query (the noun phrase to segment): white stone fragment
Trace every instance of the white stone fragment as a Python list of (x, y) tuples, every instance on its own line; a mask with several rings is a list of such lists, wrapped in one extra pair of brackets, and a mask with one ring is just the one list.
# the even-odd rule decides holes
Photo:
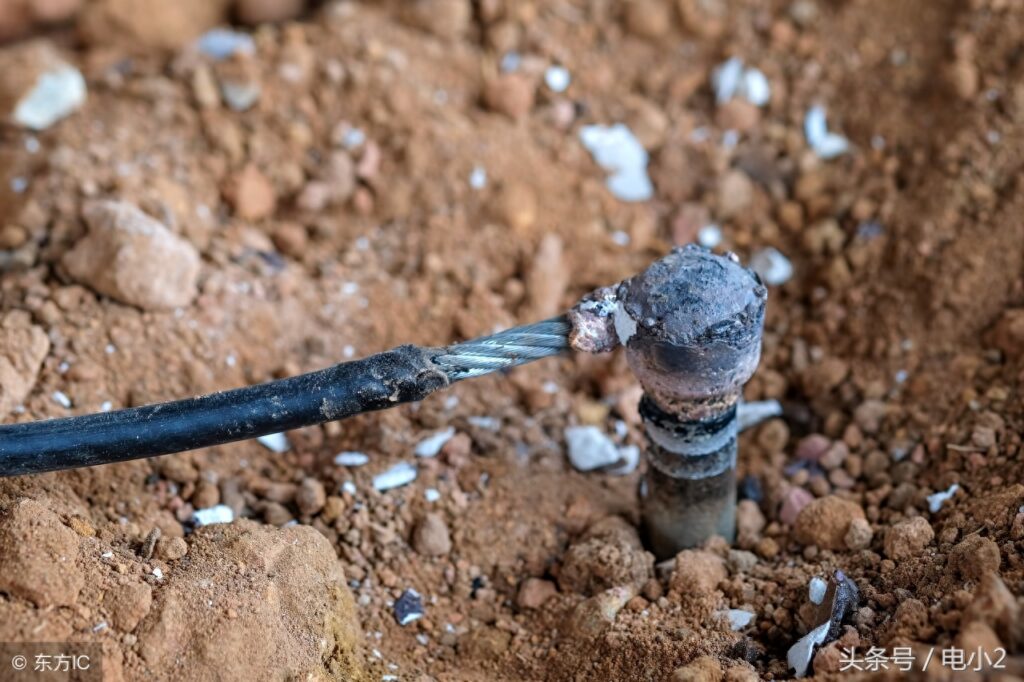
[(808, 597), (811, 602), (816, 605), (820, 605), (825, 597), (828, 585), (826, 581), (819, 577), (815, 577), (810, 580), (808, 588)]
[(647, 174), (648, 154), (634, 134), (626, 125), (619, 123), (610, 126), (596, 125), (583, 126), (579, 133), (581, 142), (590, 152), (597, 163), (610, 174), (606, 182), (607, 187), (616, 198), (629, 202), (645, 201), (653, 197), (653, 186)]
[(402, 461), (396, 464), (387, 470), (373, 477), (373, 487), (379, 491), (385, 491), (406, 485), (414, 481), (417, 477), (418, 473), (416, 468), (412, 463)]
[(424, 492), (424, 496), (427, 502), (433, 503), (439, 501), (441, 498), (441, 494), (437, 489), (433, 488), (427, 488)]
[(698, 231), (697, 240), (698, 244), (708, 249), (713, 249), (721, 244), (723, 237), (721, 228), (715, 224), (709, 224), (704, 226)]
[(618, 448), (620, 460), (620, 464), (608, 469), (606, 473), (619, 476), (627, 475), (635, 471), (639, 464), (640, 458), (640, 449), (634, 445), (625, 445)]
[(740, 402), (737, 408), (737, 422), (738, 430), (741, 432), (758, 424), (768, 419), (783, 415), (783, 409), (781, 403), (776, 400), (766, 400), (764, 401)]
[(222, 28), (215, 28), (205, 33), (196, 40), (196, 47), (201, 53), (217, 61), (227, 59), (236, 54), (250, 55), (255, 53), (255, 42), (249, 34)]
[(52, 396), (53, 400), (59, 404), (63, 407), (67, 409), (71, 408), (73, 404), (71, 400), (64, 392), (58, 390), (53, 392)]
[(848, 138), (828, 130), (825, 109), (818, 104), (810, 108), (805, 116), (804, 131), (808, 143), (817, 156), (823, 159), (831, 159), (848, 152), (850, 148)]
[(472, 188), (478, 190), (483, 189), (487, 184), (487, 170), (480, 166), (475, 166), (472, 171), (469, 177), (469, 183)]
[(152, 574), (158, 581), (163, 579), (163, 573), (162, 569), (158, 567), (154, 567), (152, 570)]
[(805, 677), (813, 657), (815, 647), (822, 644), (827, 635), (831, 622), (826, 621), (796, 642), (787, 652), (787, 661), (789, 665), (795, 672), (795, 677), (800, 678)]
[(747, 627), (754, 619), (756, 614), (752, 612), (742, 609), (728, 609), (727, 614), (731, 630), (735, 631), (739, 631)]
[(231, 507), (221, 504), (208, 508), (195, 510), (192, 516), (192, 521), (195, 526), (203, 526), (215, 524), (231, 523), (234, 519), (234, 513)]
[(44, 130), (76, 110), (85, 102), (87, 89), (85, 81), (81, 73), (71, 65), (54, 63), (50, 68), (39, 75), (33, 86), (18, 102), (11, 115), (12, 121), (18, 125), (34, 130)]
[(712, 73), (711, 80), (717, 103), (721, 105), (736, 97), (740, 97), (760, 108), (770, 102), (771, 88), (768, 79), (759, 69), (752, 67), (746, 67), (741, 59), (737, 57), (732, 57), (717, 67)]
[(424, 439), (417, 444), (414, 450), (415, 455), (419, 457), (431, 458), (436, 456), (442, 448), (455, 434), (455, 427), (449, 427)]
[(558, 65), (554, 65), (546, 68), (544, 76), (545, 83), (550, 90), (557, 93), (562, 93), (568, 88), (571, 82), (571, 76), (569, 71), (565, 67)]
[(290, 444), (285, 433), (275, 433), (257, 437), (258, 442), (268, 449), (276, 453), (282, 453), (287, 452), (290, 448)]
[(945, 501), (951, 499), (960, 488), (959, 484), (953, 483), (947, 490), (937, 492), (926, 497), (930, 513), (938, 513)]
[(334, 463), (339, 466), (352, 467), (357, 467), (365, 465), (369, 462), (369, 457), (365, 454), (361, 452), (347, 451), (339, 453), (335, 456)]
[(565, 436), (568, 448), (568, 455), (571, 463), (575, 469), (584, 472), (611, 466), (617, 464), (620, 459), (619, 450), (609, 437), (595, 426), (570, 426), (565, 429)]
[(767, 247), (755, 253), (751, 259), (749, 265), (762, 279), (766, 284), (777, 286), (783, 284), (793, 277), (794, 271), (792, 264), (789, 259), (776, 249), (772, 247)]
[(467, 422), (476, 427), (491, 431), (497, 431), (500, 429), (501, 423), (499, 419), (487, 416), (471, 416), (467, 418)]
[(347, 480), (342, 483), (341, 488), (342, 491), (351, 495), (355, 495), (357, 491), (355, 484), (351, 480)]

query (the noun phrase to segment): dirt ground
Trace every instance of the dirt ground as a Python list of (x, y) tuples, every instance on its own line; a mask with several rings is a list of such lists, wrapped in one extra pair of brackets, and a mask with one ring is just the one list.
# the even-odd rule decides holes
[[(961, 672), (932, 662), (927, 679), (1018, 679), (1024, 645), (1024, 485), (1021, 480), (1024, 368), (1024, 61), (1024, 4), (1018, 0), (550, 0), (340, 1), (305, 7), (301, 0), (0, 0), (0, 115), (8, 119), (36, 55), (20, 56), (32, 35), (83, 72), (89, 93), (83, 106), (39, 133), (11, 124), (0, 129), (0, 416), (7, 424), (144, 404), (289, 376), (405, 343), (439, 345), (557, 314), (589, 290), (629, 276), (713, 222), (743, 262), (770, 245), (791, 259), (794, 276), (770, 290), (762, 362), (744, 397), (782, 400), (787, 413), (742, 434), (740, 533), (734, 548), (719, 540), (657, 568), (637, 539), (639, 470), (624, 476), (575, 472), (565, 455), (565, 426), (586, 423), (642, 447), (637, 387), (621, 354), (556, 358), (456, 386), (419, 404), (289, 433), (284, 454), (253, 441), (93, 469), (0, 480), (0, 642), (98, 642), (107, 679), (745, 680), (789, 678), (786, 651), (813, 626), (808, 581), (843, 570), (861, 593), (837, 640), (817, 652), (814, 676), (843, 677), (841, 649), (1008, 651), (1004, 672)], [(650, 154), (651, 200), (618, 201), (578, 136), (581, 125), (626, 123)], [(770, 102), (716, 101), (711, 73), (733, 55), (768, 77)], [(253, 36), (252, 50), (219, 60), (193, 46), (198, 34), (229, 22)], [(826, 109), (829, 128), (849, 138), (850, 151), (826, 160), (807, 143), (804, 116), (816, 104)], [(419, 468), (414, 483), (378, 493), (372, 478), (402, 460)], [(244, 520), (195, 529), (193, 511), (225, 504)], [(410, 588), (422, 595), (424, 617), (399, 625), (394, 604)], [(415, 457), (415, 445), (450, 426), (456, 430), (435, 458)], [(112, 236), (102, 226), (113, 210), (116, 201), (137, 228)], [(565, 66), (572, 80), (561, 93), (544, 80), (551, 65)], [(336, 465), (341, 451), (368, 454), (364, 467)], [(733, 631), (726, 610), (752, 611), (750, 624)], [(939, 506), (926, 498), (959, 485)]]

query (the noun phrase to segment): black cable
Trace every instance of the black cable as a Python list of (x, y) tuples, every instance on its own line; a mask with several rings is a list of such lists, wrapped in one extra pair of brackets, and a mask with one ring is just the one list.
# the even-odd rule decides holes
[(446, 373), (431, 361), (442, 350), (403, 346), (383, 353), (295, 377), (189, 399), (90, 415), (0, 426), (0, 476), (13, 476), (97, 465), (184, 451), (252, 438), (417, 401), (450, 383)]
[(189, 399), (91, 415), (0, 426), (0, 477), (30, 474), (111, 463), (178, 452), (263, 436), (420, 400), (439, 389), (463, 379), (475, 377), (560, 353), (568, 347), (569, 323), (563, 316), (443, 348), (424, 348), (407, 345), (380, 354), (295, 377)]

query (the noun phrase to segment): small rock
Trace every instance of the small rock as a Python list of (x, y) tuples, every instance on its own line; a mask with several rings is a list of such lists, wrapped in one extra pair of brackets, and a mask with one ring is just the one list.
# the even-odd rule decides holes
[(547, 233), (541, 239), (529, 270), (525, 279), (530, 316), (536, 319), (545, 319), (556, 315), (563, 305), (563, 301), (571, 278), (571, 273), (565, 262), (562, 238), (554, 233)]
[(86, 205), (83, 211), (90, 232), (63, 256), (63, 264), (73, 278), (116, 300), (148, 310), (156, 310), (187, 306), (196, 295), (200, 264), (200, 258), (196, 248), (130, 203), (110, 201), (97, 201)]
[(418, 473), (416, 467), (410, 463), (406, 462), (399, 462), (387, 470), (373, 477), (373, 485), (375, 489), (382, 492), (388, 490), (406, 485), (414, 481), (417, 477)]
[(837, 550), (845, 548), (845, 538), (853, 519), (865, 519), (863, 508), (854, 503), (832, 495), (813, 500), (798, 513), (794, 528), (794, 536), (797, 541), (805, 545), (813, 545), (823, 549)]
[(488, 108), (518, 121), (529, 115), (534, 106), (536, 87), (533, 79), (521, 73), (504, 73), (494, 78), (487, 83), (484, 90), (483, 99)]
[(625, 21), (627, 29), (636, 36), (651, 40), (656, 40), (666, 36), (674, 22), (671, 4), (664, 0), (632, 0), (624, 3)]
[(277, 502), (268, 501), (263, 503), (262, 512), (263, 519), (267, 524), (275, 526), (282, 527), (294, 520), (294, 517), (287, 507)]
[(0, 49), (0, 114), (11, 124), (34, 130), (44, 130), (81, 107), (86, 98), (86, 85), (83, 76), (75, 67), (63, 60), (54, 46), (47, 41), (38, 40)]
[(811, 434), (801, 439), (797, 446), (796, 454), (796, 458), (802, 461), (809, 462), (818, 462), (832, 444), (831, 440), (825, 436), (820, 434)]
[(779, 518), (782, 522), (788, 525), (792, 525), (796, 523), (798, 516), (803, 509), (814, 500), (814, 496), (809, 492), (803, 488), (796, 486), (791, 486), (784, 495), (782, 503), (780, 507)]
[(591, 595), (608, 588), (624, 585), (640, 586), (652, 576), (654, 557), (644, 550), (636, 529), (620, 517), (611, 516), (600, 520), (590, 526), (580, 539), (569, 547), (564, 557), (558, 577), (559, 586), (563, 591)]
[(571, 74), (565, 67), (557, 65), (552, 65), (545, 70), (544, 77), (545, 83), (552, 92), (561, 93), (568, 89), (571, 82)]
[(723, 678), (723, 672), (720, 664), (715, 658), (706, 655), (701, 656), (684, 666), (676, 669), (671, 676), (669, 682), (721, 682)]
[(168, 562), (177, 560), (185, 556), (188, 551), (188, 546), (185, 540), (180, 537), (164, 537), (159, 540), (155, 549), (155, 554), (157, 558)]
[(255, 43), (252, 37), (247, 33), (220, 28), (216, 28), (206, 32), (196, 40), (195, 46), (202, 54), (216, 61), (227, 59), (237, 54), (248, 55), (256, 54)]
[(421, 440), (415, 447), (414, 452), (415, 456), (429, 458), (434, 457), (440, 452), (442, 448), (455, 434), (455, 427), (450, 427)]
[(857, 425), (864, 433), (871, 434), (877, 433), (881, 426), (883, 420), (888, 413), (888, 407), (885, 402), (873, 399), (864, 401), (854, 410), (854, 419)]
[(757, 503), (748, 499), (740, 501), (737, 506), (736, 516), (737, 534), (737, 541), (740, 546), (748, 547), (754, 545), (760, 538), (767, 521)]
[(369, 458), (365, 453), (359, 452), (341, 452), (334, 457), (334, 462), (336, 465), (348, 467), (357, 467), (365, 465), (369, 462)]
[(930, 524), (922, 517), (915, 517), (899, 523), (889, 529), (884, 539), (884, 552), (887, 557), (894, 560), (907, 559), (919, 555), (927, 545), (933, 541), (935, 534)]
[(207, 509), (198, 509), (193, 513), (192, 520), (193, 524), (197, 526), (203, 526), (215, 524), (231, 523), (234, 519), (234, 512), (230, 506), (221, 504)]
[(851, 522), (849, 527), (844, 537), (844, 543), (847, 548), (854, 551), (865, 549), (869, 547), (873, 538), (873, 531), (870, 524), (866, 519), (854, 518)]
[(56, 606), (73, 606), (85, 581), (77, 564), (79, 551), (79, 539), (75, 532), (63, 524), (52, 511), (35, 500), (22, 498), (0, 516), (0, 591), (29, 601), (41, 608)]
[(1005, 310), (995, 326), (991, 334), (991, 342), (997, 348), (1008, 358), (1014, 359), (1024, 354), (1024, 308), (1013, 308)]
[(303, 479), (298, 488), (295, 495), (295, 502), (300, 513), (305, 516), (312, 516), (316, 514), (324, 507), (326, 500), (326, 491), (324, 486), (319, 480), (307, 477)]
[(43, 329), (29, 323), (27, 318), (16, 314), (10, 314), (0, 320), (0, 418), (4, 417), (16, 407), (22, 404), (34, 387), (40, 368), (50, 348), (49, 338)]
[(944, 502), (952, 498), (960, 487), (958, 484), (954, 483), (947, 490), (937, 492), (927, 496), (927, 501), (930, 512), (934, 514), (939, 512)]
[(406, 3), (406, 17), (410, 23), (435, 35), (445, 40), (454, 41), (467, 34), (472, 25), (473, 17), (473, 8), (470, 0), (413, 0)]
[(190, 43), (204, 32), (225, 21), (230, 0), (176, 0), (170, 3), (163, 0), (94, 0), (85, 4), (77, 22), (78, 31), (88, 44), (108, 49), (115, 43), (138, 49), (176, 51)]
[(808, 144), (818, 157), (828, 160), (846, 153), (850, 150), (849, 141), (843, 136), (828, 130), (827, 126), (825, 109), (820, 106), (812, 106), (808, 111), (805, 117), (804, 126), (805, 134)]
[(646, 201), (653, 196), (653, 186), (647, 174), (649, 155), (632, 131), (622, 123), (611, 126), (591, 125), (581, 127), (579, 134), (580, 140), (601, 167), (610, 173), (606, 183), (609, 190), (616, 198), (628, 202)]
[(521, 585), (516, 597), (516, 605), (521, 610), (527, 610), (540, 608), (545, 602), (557, 593), (557, 589), (554, 583), (550, 581), (537, 578), (528, 578)]
[(243, 170), (234, 175), (224, 191), (225, 196), (233, 208), (236, 215), (245, 220), (258, 220), (272, 215), (276, 208), (277, 199), (274, 187), (255, 165), (249, 163)]
[(789, 259), (775, 248), (769, 247), (757, 252), (752, 256), (749, 265), (761, 278), (765, 283), (774, 286), (779, 286), (790, 280), (795, 272)]
[(998, 573), (1001, 561), (1000, 548), (993, 540), (976, 535), (969, 535), (956, 545), (949, 554), (948, 565), (957, 574), (968, 580), (977, 582), (988, 573)]
[(255, 25), (262, 23), (274, 23), (287, 21), (297, 17), (305, 10), (306, 0), (235, 0), (234, 5), (235, 16), (242, 24)]
[(808, 592), (808, 598), (811, 603), (815, 605), (820, 605), (823, 601), (828, 587), (828, 583), (820, 577), (813, 577), (809, 583)]
[(445, 556), (451, 551), (452, 545), (448, 527), (441, 515), (436, 513), (427, 513), (417, 525), (413, 532), (412, 545), (419, 554), (426, 556)]
[(105, 595), (104, 603), (108, 610), (111, 625), (116, 629), (123, 632), (132, 632), (149, 612), (152, 604), (152, 588), (146, 582), (138, 581), (116, 586)]
[[(717, 201), (718, 216), (725, 221), (740, 215), (751, 203), (754, 195), (754, 186), (747, 174), (740, 170), (734, 169), (727, 172), (722, 179), (718, 190)], [(750, 267), (754, 267), (753, 260)]]
[(632, 586), (621, 586), (609, 589), (578, 604), (569, 616), (566, 631), (573, 636), (584, 639), (590, 639), (601, 635), (614, 623), (618, 613), (637, 593), (636, 588)]
[(410, 588), (405, 590), (399, 598), (394, 604), (393, 609), (394, 616), (399, 625), (404, 626), (422, 618), (424, 614), (423, 602), (420, 594), (415, 590)]
[(675, 557), (673, 573), (670, 579), (670, 587), (684, 597), (694, 596), (699, 598), (710, 594), (717, 588), (718, 584), (725, 580), (728, 576), (724, 560), (716, 554), (703, 550), (688, 549), (681, 552)]
[(727, 616), (732, 631), (741, 631), (752, 623), (756, 615), (752, 612), (742, 609), (728, 609)]
[(290, 450), (290, 443), (285, 433), (274, 433), (258, 437), (256, 440), (270, 451), (277, 453), (283, 453)]
[(585, 472), (610, 467), (620, 463), (625, 459), (619, 447), (615, 445), (607, 435), (596, 426), (572, 426), (565, 429), (565, 434), (570, 462), (575, 469)]

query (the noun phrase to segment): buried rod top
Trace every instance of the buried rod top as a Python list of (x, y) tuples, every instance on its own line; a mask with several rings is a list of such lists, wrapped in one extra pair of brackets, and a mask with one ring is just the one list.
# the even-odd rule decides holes
[(593, 352), (625, 346), (629, 363), (648, 394), (665, 409), (672, 411), (678, 404), (733, 398), (752, 374), (759, 360), (767, 290), (755, 272), (741, 266), (734, 255), (718, 256), (694, 244), (674, 250), (641, 273), (618, 284), (595, 291), (574, 307), (569, 316), (574, 328), (569, 342), (573, 348)]

